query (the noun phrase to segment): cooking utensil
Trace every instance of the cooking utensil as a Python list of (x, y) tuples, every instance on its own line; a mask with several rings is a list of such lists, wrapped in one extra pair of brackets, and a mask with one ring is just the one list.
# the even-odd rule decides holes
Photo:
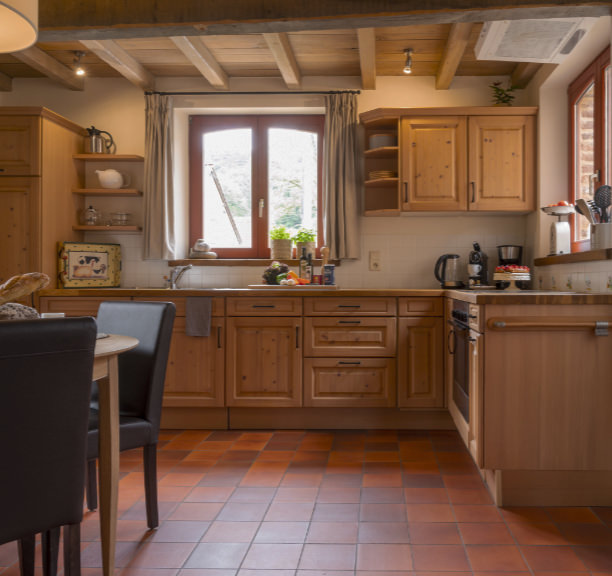
[(593, 207), (589, 202), (593, 201), (587, 201), (582, 198), (577, 199), (575, 204), (576, 208), (587, 220), (591, 224), (597, 224), (596, 214), (594, 209), (598, 208), (593, 204)]
[(594, 197), (594, 201), (596, 205), (600, 208), (601, 212), (601, 222), (605, 223), (609, 222), (609, 218), (608, 209), (611, 203), (612, 199), (612, 188), (607, 185), (601, 185), (595, 192)]

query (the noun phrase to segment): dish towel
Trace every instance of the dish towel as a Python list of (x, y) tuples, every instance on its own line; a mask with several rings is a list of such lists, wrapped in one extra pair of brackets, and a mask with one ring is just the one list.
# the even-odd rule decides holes
[(185, 333), (190, 336), (207, 337), (210, 335), (211, 320), (212, 302), (212, 298), (208, 297), (186, 297), (186, 316)]

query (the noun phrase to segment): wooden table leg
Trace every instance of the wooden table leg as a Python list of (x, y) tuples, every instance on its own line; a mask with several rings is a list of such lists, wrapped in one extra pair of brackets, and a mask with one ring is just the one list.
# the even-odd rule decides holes
[(99, 385), (99, 492), (100, 500), (99, 504), (103, 570), (104, 576), (112, 576), (114, 570), (118, 499), (119, 459), (119, 430), (118, 397), (118, 355), (108, 357), (108, 376)]

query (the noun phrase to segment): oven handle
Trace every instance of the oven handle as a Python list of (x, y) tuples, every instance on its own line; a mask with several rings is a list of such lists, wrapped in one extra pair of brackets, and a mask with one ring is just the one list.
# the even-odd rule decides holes
[[(454, 327), (448, 332), (447, 341), (447, 348), (448, 352), (450, 355), (454, 355), (456, 350), (456, 345), (457, 337), (455, 332)], [(451, 336), (452, 338), (452, 342), (453, 342), (452, 346), (452, 350), (451, 347)]]

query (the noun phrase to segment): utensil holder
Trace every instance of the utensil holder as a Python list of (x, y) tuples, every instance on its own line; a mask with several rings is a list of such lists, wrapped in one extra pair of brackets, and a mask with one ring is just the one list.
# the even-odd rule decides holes
[(612, 223), (600, 223), (591, 225), (591, 249), (595, 250), (612, 248)]

